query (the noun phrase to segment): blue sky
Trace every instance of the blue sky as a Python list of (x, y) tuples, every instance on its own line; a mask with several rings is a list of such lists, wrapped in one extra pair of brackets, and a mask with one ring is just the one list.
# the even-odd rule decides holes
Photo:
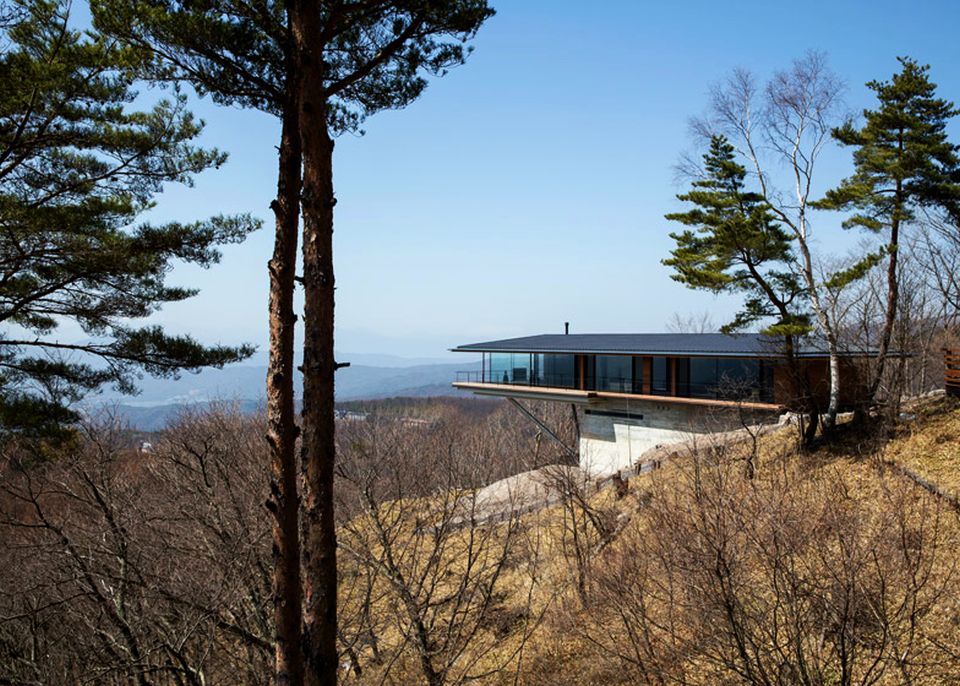
[[(562, 330), (568, 320), (574, 332), (661, 331), (672, 313), (710, 311), (718, 325), (733, 315), (737, 300), (690, 291), (672, 281), (660, 262), (672, 247), (664, 214), (679, 208), (673, 165), (691, 144), (686, 122), (705, 108), (709, 86), (740, 66), (764, 77), (810, 49), (826, 51), (833, 69), (848, 83), (847, 102), (851, 112), (872, 104), (865, 81), (889, 78), (897, 68), (896, 55), (909, 55), (930, 65), (941, 96), (960, 101), (960, 3), (954, 2), (597, 2), (515, 1), (494, 3), (498, 14), (481, 29), (467, 64), (432, 82), (422, 98), (404, 110), (378, 113), (364, 124), (366, 135), (340, 138), (335, 156), (337, 309), (337, 348), (345, 351), (437, 357), (456, 343)], [(192, 189), (171, 188), (160, 197), (154, 218), (187, 220), (218, 213), (251, 212), (267, 220), (265, 228), (242, 245), (226, 248), (221, 264), (208, 271), (180, 267), (171, 280), (202, 288), (198, 297), (167, 307), (154, 319), (176, 332), (189, 332), (206, 342), (252, 342), (266, 347), (267, 264), (272, 242), (268, 205), (275, 191), (277, 123), (266, 115), (196, 101), (193, 109), (208, 122), (202, 141), (231, 153), (226, 167), (203, 174)], [(843, 254), (860, 238), (842, 233), (837, 216), (817, 215), (814, 229), (822, 253)], [(849, 172), (849, 152), (831, 150), (818, 176), (824, 189)]]

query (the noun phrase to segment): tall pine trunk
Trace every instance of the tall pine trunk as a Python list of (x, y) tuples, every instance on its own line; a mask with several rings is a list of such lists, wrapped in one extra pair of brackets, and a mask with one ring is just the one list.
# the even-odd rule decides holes
[(297, 258), (299, 201), (301, 178), (301, 154), (295, 86), (289, 84), (287, 103), (282, 115), (277, 198), (271, 204), (275, 217), (275, 238), (274, 253), (268, 265), (270, 281), (269, 308), (269, 359), (267, 377), (268, 442), (270, 451), (271, 478), (269, 508), (273, 515), (273, 582), (275, 631), (275, 679), (277, 684), (300, 685), (303, 681), (303, 664), (301, 644), (301, 588), (296, 445), (297, 431), (294, 402), (294, 345), (296, 317), (293, 307)]
[(303, 578), (303, 643), (306, 672), (305, 683), (316, 686), (335, 685), (337, 678), (337, 653), (336, 649), (337, 603), (336, 536), (334, 522), (333, 489), (335, 449), (334, 396), (334, 278), (332, 252), (333, 244), (333, 141), (328, 131), (321, 11), (314, 1), (302, 0), (293, 4), (291, 24), (300, 68), (300, 132), (303, 155), (303, 233), (304, 339), (301, 459), (303, 502), (301, 513)]
[(895, 203), (891, 225), (891, 234), (887, 249), (889, 253), (889, 258), (887, 266), (887, 294), (883, 325), (881, 331), (876, 362), (865, 399), (865, 405), (868, 407), (873, 404), (885, 371), (885, 366), (897, 314), (899, 292), (898, 271), (899, 231), (904, 202), (902, 183), (898, 179), (894, 196)]

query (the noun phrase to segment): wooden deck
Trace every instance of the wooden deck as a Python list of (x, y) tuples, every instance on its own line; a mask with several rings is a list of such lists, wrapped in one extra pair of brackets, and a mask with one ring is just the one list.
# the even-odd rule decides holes
[(673, 396), (623, 393), (508, 384), (469, 382), (454, 382), (453, 387), (471, 391), (480, 395), (485, 395), (532, 399), (557, 400), (581, 404), (588, 404), (603, 400), (613, 400), (620, 399), (714, 407), (738, 408), (755, 410), (780, 411), (781, 407), (775, 403), (766, 403), (747, 401), (731, 401)]

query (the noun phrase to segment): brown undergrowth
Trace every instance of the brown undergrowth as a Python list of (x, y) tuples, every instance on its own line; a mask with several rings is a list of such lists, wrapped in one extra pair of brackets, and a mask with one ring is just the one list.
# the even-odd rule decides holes
[[(557, 470), (552, 486), (560, 496), (540, 510), (520, 509), (492, 525), (479, 515), (477, 490), (504, 475), (563, 458), (507, 414), (492, 413), (476, 424), (457, 414), (428, 424), (357, 422), (340, 432), (338, 475), (341, 681), (346, 684), (841, 684), (939, 684), (960, 682), (960, 514), (904, 470), (954, 495), (960, 486), (957, 467), (960, 411), (955, 400), (931, 399), (909, 406), (900, 425), (881, 433), (841, 425), (831, 440), (803, 453), (796, 450), (796, 432), (785, 429), (732, 445), (700, 440), (624, 486), (594, 490), (576, 470)], [(91, 427), (84, 450), (32, 471), (9, 463), (0, 482), (4, 499), (0, 605), (0, 681), (39, 683), (257, 683), (268, 677), (271, 651), (270, 554), (264, 509), (262, 432), (256, 421), (226, 412), (186, 416), (146, 452), (133, 451), (121, 430)]]
[[(568, 582), (529, 648), (521, 683), (618, 684), (938, 684), (960, 682), (960, 587), (957, 568), (960, 525), (955, 509), (888, 465), (890, 460), (908, 460), (914, 470), (955, 485), (960, 411), (952, 401), (931, 400), (916, 406), (887, 442), (859, 427), (841, 426), (832, 442), (800, 454), (791, 435), (787, 430), (761, 437), (754, 456), (752, 445), (716, 446), (704, 441), (655, 473), (631, 480), (631, 496), (613, 505), (630, 524), (593, 559), (587, 592), (579, 599)], [(571, 564), (560, 555), (553, 572), (562, 580)], [(758, 465), (755, 478), (746, 478), (751, 456)]]

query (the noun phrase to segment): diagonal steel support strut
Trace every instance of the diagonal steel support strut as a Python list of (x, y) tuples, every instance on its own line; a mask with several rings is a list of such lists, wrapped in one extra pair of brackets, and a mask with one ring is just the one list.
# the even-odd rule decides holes
[(567, 454), (579, 461), (579, 453), (565, 444), (563, 440), (542, 421), (514, 398), (508, 397), (507, 399), (551, 438), (559, 444)]

